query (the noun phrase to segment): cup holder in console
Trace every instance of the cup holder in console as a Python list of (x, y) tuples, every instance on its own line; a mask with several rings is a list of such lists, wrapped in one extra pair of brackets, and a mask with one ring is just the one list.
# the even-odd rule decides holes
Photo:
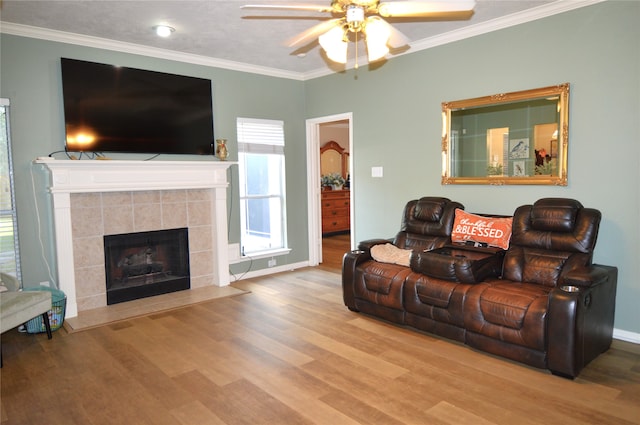
[(561, 290), (567, 292), (579, 292), (581, 287), (569, 285), (565, 285), (560, 287)]

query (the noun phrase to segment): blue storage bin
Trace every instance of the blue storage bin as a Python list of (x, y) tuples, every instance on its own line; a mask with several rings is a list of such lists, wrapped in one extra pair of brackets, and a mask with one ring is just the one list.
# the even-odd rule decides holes
[[(39, 286), (35, 287), (24, 288), (23, 291), (47, 291), (52, 293), (52, 308), (48, 311), (50, 326), (52, 331), (58, 330), (63, 325), (65, 316), (66, 304), (66, 296), (63, 291), (57, 289), (44, 286)], [(47, 331), (42, 316), (40, 315), (28, 321), (25, 326), (28, 333), (43, 333)]]

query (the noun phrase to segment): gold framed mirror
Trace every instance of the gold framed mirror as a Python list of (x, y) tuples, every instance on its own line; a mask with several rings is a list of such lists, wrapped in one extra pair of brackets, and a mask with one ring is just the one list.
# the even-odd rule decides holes
[(320, 148), (320, 155), (321, 175), (338, 174), (342, 176), (345, 180), (349, 174), (348, 165), (348, 153), (336, 141), (329, 141)]
[(442, 141), (442, 184), (541, 185), (567, 185), (567, 155), (569, 116), (569, 82), (554, 86), (442, 103), (443, 126)]

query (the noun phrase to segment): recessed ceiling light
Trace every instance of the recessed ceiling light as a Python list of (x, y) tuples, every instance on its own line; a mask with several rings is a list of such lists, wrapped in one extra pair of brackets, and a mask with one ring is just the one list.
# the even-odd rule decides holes
[(157, 35), (161, 37), (169, 37), (175, 30), (174, 28), (166, 25), (157, 25), (153, 27), (153, 28)]
[(298, 52), (297, 57), (302, 58), (306, 57), (306, 53), (302, 52), (304, 53), (299, 53)]

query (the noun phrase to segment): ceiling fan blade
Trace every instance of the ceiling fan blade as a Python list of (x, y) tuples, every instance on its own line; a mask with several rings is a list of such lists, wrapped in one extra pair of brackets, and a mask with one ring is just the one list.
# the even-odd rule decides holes
[(378, 13), (384, 17), (437, 17), (446, 14), (454, 14), (460, 12), (471, 12), (476, 4), (475, 0), (450, 0), (448, 1), (404, 1), (384, 2), (379, 4)]
[(321, 35), (325, 33), (334, 27), (341, 25), (345, 22), (343, 18), (337, 18), (322, 22), (291, 38), (286, 43), (288, 47), (293, 47), (303, 45), (308, 43), (312, 41)]
[(384, 20), (378, 17), (370, 17), (369, 19), (375, 18), (381, 25), (385, 26), (388, 30), (390, 34), (389, 40), (387, 41), (387, 45), (392, 48), (395, 49), (408, 45), (410, 40), (401, 32)]
[(332, 12), (333, 10), (332, 6), (318, 5), (297, 4), (281, 5), (264, 5), (254, 4), (252, 5), (244, 5), (239, 8), (244, 9), (252, 9), (275, 10), (294, 10), (316, 12)]

